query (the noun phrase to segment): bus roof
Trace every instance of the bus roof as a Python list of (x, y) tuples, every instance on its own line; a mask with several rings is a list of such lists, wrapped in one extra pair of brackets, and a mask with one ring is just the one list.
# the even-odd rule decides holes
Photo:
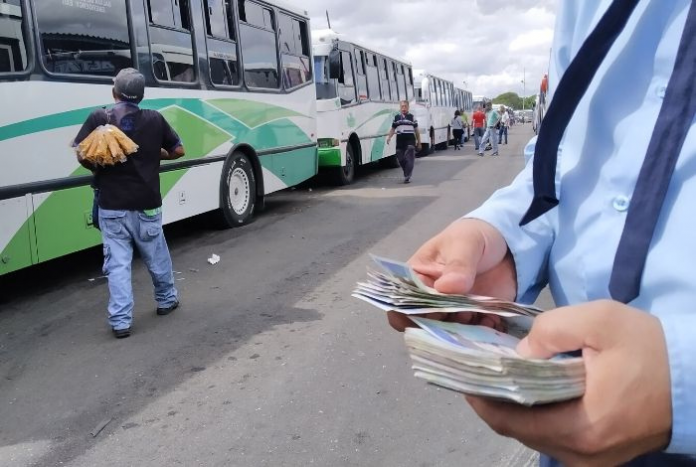
[(349, 43), (376, 54), (408, 65), (412, 64), (408, 61), (403, 59), (377, 50), (372, 47), (367, 46), (359, 42), (350, 39), (345, 35), (337, 32), (332, 29), (317, 29), (312, 31), (312, 42), (314, 46), (330, 44), (335, 40), (339, 40), (343, 42)]
[(278, 7), (284, 9), (297, 15), (309, 18), (309, 13), (305, 10), (283, 0), (263, 0), (267, 3)]

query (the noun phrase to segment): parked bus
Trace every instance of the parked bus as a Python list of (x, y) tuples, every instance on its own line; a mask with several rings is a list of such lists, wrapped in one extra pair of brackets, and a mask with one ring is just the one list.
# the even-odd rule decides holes
[(430, 154), (435, 148), (446, 149), (451, 137), (450, 124), (456, 109), (454, 98), (454, 86), (452, 82), (439, 78), (424, 71), (414, 71), (414, 82), (416, 94), (411, 104), (412, 113), (418, 121), (421, 136), (422, 148), (421, 155)]
[(388, 145), (386, 139), (395, 115), (399, 112), (399, 100), (410, 100), (414, 97), (412, 73), (410, 64), (355, 42), (329, 29), (312, 31), (315, 78), (317, 93), (319, 169), (329, 171), (337, 185), (352, 184), (357, 166), (383, 160), (388, 166), (399, 167), (395, 155), (395, 140)]
[(187, 152), (183, 159), (162, 163), (161, 176), (164, 222), (168, 223), (214, 210), (224, 226), (244, 225), (263, 204), (264, 196), (305, 181), (317, 173), (316, 108), (307, 13), (275, 1), (230, 0), (58, 1), (0, 0), (0, 137), (0, 275), (99, 244), (101, 235), (91, 226), (92, 175), (78, 164), (70, 143), (91, 110), (111, 104), (112, 78), (124, 67), (135, 67), (146, 76), (147, 88), (142, 107), (160, 111), (180, 135)]
[(466, 114), (469, 125), (465, 130), (465, 141), (469, 140), (471, 136), (471, 129), (473, 110), (473, 97), (471, 92), (455, 87), (454, 90), (455, 102), (455, 106), (462, 114)]

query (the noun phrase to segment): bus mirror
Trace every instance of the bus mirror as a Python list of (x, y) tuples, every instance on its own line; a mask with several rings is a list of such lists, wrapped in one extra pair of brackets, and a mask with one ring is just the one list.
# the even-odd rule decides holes
[(329, 63), (329, 79), (339, 79), (341, 75), (341, 68), (340, 51), (335, 49), (330, 52), (328, 59)]

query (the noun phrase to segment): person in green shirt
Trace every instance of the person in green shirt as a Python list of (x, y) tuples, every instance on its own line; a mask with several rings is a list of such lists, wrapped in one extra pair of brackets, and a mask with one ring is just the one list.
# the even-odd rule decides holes
[(500, 116), (498, 112), (494, 110), (491, 101), (486, 101), (486, 123), (487, 127), (479, 147), (479, 151), (478, 155), (482, 158), (484, 149), (489, 141), (491, 143), (493, 150), (492, 156), (498, 156), (498, 144), (496, 127), (500, 120)]

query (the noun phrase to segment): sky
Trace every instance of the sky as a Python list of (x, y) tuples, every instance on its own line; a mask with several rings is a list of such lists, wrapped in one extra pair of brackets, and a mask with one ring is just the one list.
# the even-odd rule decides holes
[(434, 75), (453, 81), (457, 87), (468, 89), (474, 94), (493, 98), (504, 92), (511, 91), (521, 95), (526, 87), (526, 95), (536, 94), (543, 75), (548, 69), (556, 6), (554, 0), (285, 0), (305, 10), (311, 15), (313, 29), (327, 28), (326, 10), (329, 11), (332, 29), (366, 46), (410, 61), (415, 69), (423, 69)]

